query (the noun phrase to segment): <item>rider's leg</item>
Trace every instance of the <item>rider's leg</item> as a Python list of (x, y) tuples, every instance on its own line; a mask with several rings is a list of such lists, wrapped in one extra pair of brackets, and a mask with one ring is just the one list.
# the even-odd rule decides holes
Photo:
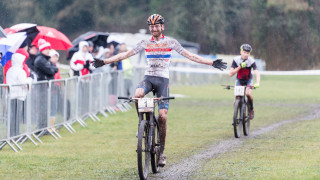
[(166, 109), (159, 109), (159, 120), (160, 136), (160, 153), (163, 154), (165, 149), (166, 132), (167, 128), (167, 116), (168, 110)]
[(248, 87), (247, 89), (246, 87), (246, 95), (248, 98), (248, 102), (250, 105), (251, 109), (253, 109), (253, 102), (252, 89)]
[(158, 162), (161, 167), (165, 166), (166, 162), (166, 158), (164, 154), (165, 146), (166, 137), (167, 123), (167, 116), (168, 110), (166, 109), (159, 109), (159, 120), (160, 138), (160, 155), (159, 162)]
[[(135, 94), (135, 98), (141, 98), (145, 96), (150, 90), (151, 92), (152, 86), (152, 84), (148, 81), (146, 77), (145, 76), (144, 80), (139, 83), (137, 88), (136, 89)], [(138, 107), (138, 102), (135, 102), (136, 110), (139, 117)], [(140, 122), (140, 118), (139, 119), (138, 128), (139, 130)], [(138, 137), (138, 132), (137, 130), (136, 137)]]
[[(135, 98), (141, 98), (145, 96), (145, 90), (142, 88), (137, 88), (135, 92)], [(135, 102), (137, 114), (138, 114), (138, 102)]]
[(248, 103), (249, 103), (251, 109), (250, 110), (250, 114), (249, 115), (250, 119), (253, 119), (254, 117), (254, 111), (253, 102), (253, 98), (252, 93), (251, 95), (252, 89), (251, 88), (247, 88), (246, 91), (246, 95), (248, 99)]

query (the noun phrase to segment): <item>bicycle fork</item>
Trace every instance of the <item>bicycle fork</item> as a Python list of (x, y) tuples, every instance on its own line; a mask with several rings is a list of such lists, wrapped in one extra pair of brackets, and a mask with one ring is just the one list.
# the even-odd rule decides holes
[(149, 115), (148, 120), (149, 118), (149, 123), (150, 127), (149, 125), (148, 141), (148, 146), (147, 151), (150, 152), (151, 152), (152, 146), (152, 138), (154, 134), (154, 124), (153, 113), (149, 113), (146, 115)]

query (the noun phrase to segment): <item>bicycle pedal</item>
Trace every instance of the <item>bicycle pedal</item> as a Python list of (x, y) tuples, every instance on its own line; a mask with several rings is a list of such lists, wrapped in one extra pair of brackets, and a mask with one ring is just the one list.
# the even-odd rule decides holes
[(161, 145), (156, 143), (155, 146), (159, 146)]

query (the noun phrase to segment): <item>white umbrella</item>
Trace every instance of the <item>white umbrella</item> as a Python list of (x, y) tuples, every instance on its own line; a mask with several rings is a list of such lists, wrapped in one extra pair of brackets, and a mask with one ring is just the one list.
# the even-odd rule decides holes
[(17, 24), (15, 25), (10, 27), (10, 29), (13, 29), (17, 31), (24, 29), (26, 29), (32, 27), (37, 26), (37, 24), (27, 23), (19, 23), (21, 24)]
[(20, 33), (16, 33), (8, 35), (7, 38), (4, 38), (0, 39), (0, 50), (3, 54), (4, 55), (2, 61), (3, 66), (7, 61), (11, 59), (11, 55), (19, 48), (26, 38), (26, 32), (18, 32)]

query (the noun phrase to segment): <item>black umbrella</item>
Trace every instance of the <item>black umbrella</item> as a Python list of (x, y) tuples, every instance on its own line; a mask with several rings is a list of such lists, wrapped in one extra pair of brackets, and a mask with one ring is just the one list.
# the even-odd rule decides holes
[(102, 32), (90, 31), (86, 33), (81, 35), (72, 41), (73, 47), (68, 50), (67, 60), (71, 59), (72, 55), (77, 51), (78, 51), (78, 46), (81, 41), (92, 41), (94, 45), (95, 48), (98, 47), (102, 46), (105, 47), (107, 46), (107, 39), (109, 35), (108, 33)]

